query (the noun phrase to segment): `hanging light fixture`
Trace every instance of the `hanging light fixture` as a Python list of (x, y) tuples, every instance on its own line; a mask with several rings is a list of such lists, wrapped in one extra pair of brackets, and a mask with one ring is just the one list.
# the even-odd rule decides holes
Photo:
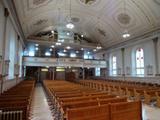
[[(127, 29), (125, 28), (124, 32), (122, 36), (123, 38), (127, 38), (131, 36), (130, 35)], [(126, 0), (124, 0), (124, 14), (126, 14)], [(126, 27), (126, 26), (125, 25), (125, 27)]]
[[(98, 42), (97, 40), (97, 45), (96, 49), (98, 50), (102, 49), (102, 47), (100, 43), (100, 39)], [(97, 27), (99, 30), (99, 19), (101, 18), (97, 17)]]
[(72, 24), (71, 15), (71, 0), (70, 1), (70, 11), (69, 18), (70, 16), (68, 23), (67, 22), (66, 26), (68, 29), (73, 29), (75, 27), (73, 23)]
[(130, 35), (126, 29), (122, 36), (123, 38), (127, 38), (131, 36)]
[(99, 43), (96, 48), (98, 50), (102, 49), (102, 47)]

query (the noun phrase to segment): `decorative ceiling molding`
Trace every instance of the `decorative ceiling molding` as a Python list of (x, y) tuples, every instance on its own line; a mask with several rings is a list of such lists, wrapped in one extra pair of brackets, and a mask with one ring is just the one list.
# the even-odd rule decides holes
[(27, 0), (28, 2), (28, 9), (32, 9), (43, 6), (49, 4), (49, 2), (53, 1), (51, 0)]
[(131, 19), (131, 18), (128, 14), (124, 13), (119, 14), (117, 17), (119, 18), (117, 18), (120, 23), (126, 25), (130, 23)]
[[(107, 47), (109, 47), (120, 42), (128, 41), (128, 39), (122, 39), (122, 35), (124, 31), (124, 26), (126, 26), (131, 35), (130, 39), (134, 38), (140, 34), (143, 34), (152, 30), (156, 28), (156, 27), (160, 27), (160, 20), (159, 22), (160, 17), (159, 12), (160, 14), (159, 0), (153, 0), (137, 1), (135, 0), (127, 1), (126, 10), (127, 10), (125, 14), (123, 12), (123, 2), (120, 0), (72, 0), (72, 20), (76, 26), (73, 31), (80, 34), (83, 33), (93, 41), (100, 40)], [(51, 30), (61, 24), (60, 28), (64, 29), (66, 23), (66, 19), (69, 13), (69, 3), (65, 0), (14, 0), (16, 4), (15, 3), (18, 13), (24, 32), (26, 37), (35, 33), (36, 32), (40, 32), (46, 28), (50, 28), (46, 30)], [(61, 5), (61, 22), (59, 22), (58, 17), (58, 9)], [(97, 17), (100, 17), (100, 27), (96, 26), (97, 22)], [(101, 29), (98, 32), (97, 28)], [(28, 5), (30, 7), (28, 10)]]
[(156, 4), (160, 5), (160, 0), (153, 0)]

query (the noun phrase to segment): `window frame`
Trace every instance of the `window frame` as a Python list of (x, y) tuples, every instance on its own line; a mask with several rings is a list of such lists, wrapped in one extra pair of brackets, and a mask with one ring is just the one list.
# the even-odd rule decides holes
[[(135, 55), (135, 70), (136, 76), (144, 76), (145, 74), (144, 60), (144, 49), (142, 48), (138, 48), (137, 50), (136, 48)], [(141, 51), (141, 52), (140, 53), (140, 51)]]
[[(116, 56), (112, 56), (112, 74), (113, 76), (117, 76), (117, 57)], [(115, 57), (115, 61), (114, 59)], [(114, 66), (114, 64), (115, 64), (115, 65)]]

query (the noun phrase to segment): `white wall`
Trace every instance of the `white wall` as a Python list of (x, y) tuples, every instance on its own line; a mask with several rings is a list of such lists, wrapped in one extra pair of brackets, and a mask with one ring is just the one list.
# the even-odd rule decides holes
[[(17, 36), (18, 36), (20, 32), (18, 31), (17, 26), (14, 25), (15, 21), (13, 21), (13, 17), (10, 12), (9, 17), (7, 17), (6, 24), (6, 34), (5, 31), (5, 25), (4, 6), (0, 0), (0, 56), (4, 56), (5, 60), (10, 60), (9, 64), (9, 68), (5, 71), (9, 71), (9, 75), (7, 76), (3, 79), (4, 83), (3, 86), (3, 90), (6, 90), (15, 85), (20, 81), (16, 81), (15, 76), (15, 71), (16, 71), (20, 68), (21, 71), (22, 69), (22, 55), (23, 49), (22, 44), (20, 39), (19, 41)], [(2, 74), (2, 68), (4, 72), (5, 64), (3, 68), (2, 65), (2, 60), (0, 60), (0, 74)], [(5, 41), (5, 57), (2, 49), (4, 45), (4, 39)], [(19, 65), (19, 68), (14, 66), (17, 64)], [(22, 72), (18, 72), (20, 73), (19, 77), (21, 77)], [(1, 80), (0, 83), (1, 85)]]
[(4, 35), (3, 37), (4, 24), (4, 8), (1, 3), (1, 0), (0, 3), (0, 57), (2, 54), (2, 46), (3, 44), (2, 43), (3, 39)]
[[(156, 74), (155, 56), (154, 45), (152, 38), (149, 38), (153, 36), (134, 42), (130, 43), (128, 41), (128, 44), (124, 46), (118, 46), (112, 49), (106, 50), (99, 53), (95, 55), (95, 58), (101, 58), (102, 54), (106, 54), (106, 61), (110, 60), (109, 61), (109, 65), (110, 64), (108, 67), (109, 71), (108, 77), (106, 79), (124, 80), (144, 81), (149, 82), (160, 83), (160, 77), (155, 76)], [(135, 72), (134, 63), (135, 65), (135, 60), (133, 52), (134, 51), (139, 48), (143, 48), (144, 50), (144, 59), (145, 71), (145, 75), (142, 77), (140, 77), (136, 76)], [(111, 58), (112, 56), (116, 56), (117, 58), (117, 68), (121, 68), (121, 75), (117, 75), (116, 77), (111, 75), (112, 65)], [(125, 76), (124, 78), (122, 75), (122, 55), (121, 48), (125, 48), (124, 62)], [(153, 67), (153, 75), (148, 75), (147, 72), (147, 66), (150, 65)], [(159, 66), (159, 71), (160, 69), (160, 38), (159, 36), (158, 47), (158, 58), (159, 58), (158, 62)], [(129, 72), (132, 74), (128, 75), (127, 74), (127, 67), (129, 67), (131, 71)], [(156, 35), (158, 35), (160, 36), (159, 34)]]

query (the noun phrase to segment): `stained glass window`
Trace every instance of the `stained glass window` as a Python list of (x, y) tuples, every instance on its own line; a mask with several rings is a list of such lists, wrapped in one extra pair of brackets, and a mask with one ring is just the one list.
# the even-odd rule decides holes
[(140, 48), (136, 50), (136, 74), (139, 75), (144, 75), (144, 50), (141, 48)]
[(112, 73), (113, 75), (117, 75), (117, 58), (118, 57), (114, 56), (112, 58)]

